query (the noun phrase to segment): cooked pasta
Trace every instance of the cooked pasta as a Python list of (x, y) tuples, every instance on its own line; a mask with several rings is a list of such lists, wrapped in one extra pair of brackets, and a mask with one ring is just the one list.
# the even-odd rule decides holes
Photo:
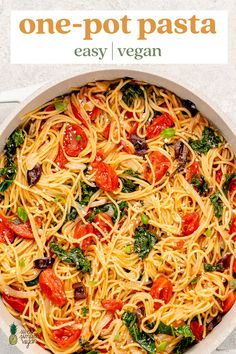
[(112, 81), (93, 82), (54, 99), (22, 117), (22, 125), (11, 134), (0, 157), (1, 194), (0, 237), (0, 287), (3, 301), (13, 316), (19, 319), (25, 328), (33, 333), (38, 344), (54, 353), (175, 353), (179, 354), (206, 336), (233, 305), (236, 298), (234, 273), (236, 269), (235, 253), (236, 219), (234, 215), (236, 186), (235, 157), (231, 148), (221, 135), (197, 109), (193, 102), (178, 97), (167, 89), (125, 78)]

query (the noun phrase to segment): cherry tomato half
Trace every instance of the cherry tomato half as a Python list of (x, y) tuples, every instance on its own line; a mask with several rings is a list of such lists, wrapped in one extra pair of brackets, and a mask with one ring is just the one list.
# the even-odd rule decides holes
[(182, 219), (182, 234), (185, 236), (192, 234), (193, 232), (197, 230), (200, 224), (200, 216), (198, 212), (192, 212), (194, 213), (186, 214)]
[(9, 221), (7, 221), (7, 226), (19, 237), (27, 239), (34, 239), (34, 236), (32, 230), (31, 225), (29, 221), (25, 222), (26, 223), (14, 224), (13, 222)]
[(121, 310), (123, 306), (123, 302), (119, 300), (111, 299), (109, 300), (104, 300), (101, 302), (103, 307), (107, 310), (113, 312), (118, 311), (116, 310)]
[[(108, 234), (111, 230), (113, 226), (113, 223), (111, 217), (105, 213), (98, 213), (94, 218), (94, 223), (97, 224), (100, 229), (106, 234)], [(99, 231), (97, 230), (95, 230), (95, 234), (100, 237), (102, 237)]]
[(59, 306), (64, 306), (67, 302), (67, 300), (62, 281), (57, 277), (55, 273), (52, 269), (49, 268), (42, 271), (39, 278), (39, 283), (42, 293), (50, 300), (55, 304)]
[(61, 169), (64, 169), (66, 164), (68, 161), (60, 144), (59, 143), (58, 152), (58, 153), (54, 161)]
[[(154, 170), (155, 178), (155, 182), (157, 182), (162, 179), (162, 178), (166, 173), (168, 170), (170, 166), (170, 162), (168, 158), (164, 155), (158, 151), (153, 151), (149, 157), (149, 158)], [(146, 164), (144, 172), (144, 178), (150, 183), (152, 183), (153, 178), (152, 173), (152, 171), (149, 165), (150, 164)]]
[(221, 183), (222, 177), (223, 175), (221, 167), (220, 169), (216, 171), (216, 175), (215, 179), (216, 177), (216, 181), (219, 185)]
[[(74, 232), (74, 238), (78, 239), (87, 235), (88, 234), (94, 233), (94, 228), (92, 224), (83, 224), (81, 221), (77, 223)], [(89, 237), (84, 238), (82, 242), (82, 250), (85, 251), (93, 242), (93, 237), (91, 236), (87, 236)], [(78, 245), (78, 243), (74, 243), (74, 245)]]
[(105, 139), (108, 139), (109, 137), (111, 124), (110, 122), (105, 128), (102, 133), (102, 134)]
[(204, 326), (199, 324), (199, 322), (197, 321), (191, 321), (190, 326), (191, 329), (195, 338), (198, 342), (202, 340), (203, 338)]
[(14, 310), (22, 314), (23, 313), (28, 302), (28, 299), (23, 298), (19, 298), (10, 296), (5, 293), (2, 293), (2, 297), (6, 303), (10, 305)]
[(109, 192), (113, 191), (117, 189), (119, 184), (118, 179), (118, 177), (113, 167), (103, 162), (95, 162), (95, 163), (91, 165), (94, 167), (96, 173), (95, 174), (95, 181), (97, 186), (103, 190)]
[[(230, 234), (232, 234), (236, 233), (236, 217), (235, 215), (231, 221), (231, 225), (229, 231)], [(236, 234), (233, 238), (234, 242), (236, 239)]]
[(174, 125), (174, 121), (172, 117), (167, 113), (165, 113), (160, 116), (158, 116), (155, 118), (153, 120), (151, 125), (147, 127), (147, 138), (150, 139), (151, 139), (160, 135), (160, 134), (164, 129), (172, 127)]
[(71, 124), (66, 127), (64, 135), (63, 143), (63, 147), (65, 152), (68, 156), (74, 157), (78, 156), (80, 152), (84, 150), (87, 145), (87, 137), (82, 128), (75, 124)]
[(73, 115), (86, 127), (88, 128), (88, 124), (86, 120), (82, 117), (75, 105), (71, 102), (71, 106)]
[(0, 242), (3, 243), (7, 244), (6, 238), (8, 239), (10, 243), (13, 243), (14, 239), (15, 239), (14, 232), (8, 227), (7, 222), (8, 222), (7, 219), (0, 214)]
[[(150, 293), (154, 300), (155, 299), (163, 300), (166, 305), (170, 300), (172, 296), (173, 291), (173, 287), (171, 281), (164, 275), (160, 275), (153, 283), (150, 292)], [(162, 305), (161, 303), (157, 302), (155, 302), (154, 307), (156, 310), (159, 309)]]
[[(78, 328), (79, 323), (73, 325), (62, 327), (64, 328), (57, 329), (52, 331), (53, 333), (53, 337), (56, 342), (60, 347), (65, 348), (66, 348), (71, 345), (77, 340), (80, 338), (82, 330), (81, 328)], [(64, 322), (60, 321), (55, 321), (55, 326), (58, 326), (62, 324)]]
[(197, 175), (195, 176), (200, 177), (199, 163), (196, 161), (194, 161), (191, 165), (186, 168), (186, 180), (189, 182), (191, 182), (193, 175)]
[(222, 304), (222, 309), (223, 313), (227, 313), (233, 306), (236, 300), (236, 292), (234, 291), (235, 292), (231, 292), (226, 299)]

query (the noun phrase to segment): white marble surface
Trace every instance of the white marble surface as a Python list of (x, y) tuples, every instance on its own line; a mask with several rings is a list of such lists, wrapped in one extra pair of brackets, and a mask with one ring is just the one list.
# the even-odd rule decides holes
[[(11, 65), (10, 60), (9, 40), (10, 14), (10, 10), (59, 10), (63, 9), (68, 10), (129, 10), (135, 9), (144, 10), (179, 10), (183, 9), (212, 10), (229, 10), (229, 65), (154, 65), (132, 66), (132, 68), (142, 68), (151, 72), (168, 76), (169, 78), (197, 91), (201, 92), (203, 97), (208, 98), (225, 112), (226, 118), (235, 123), (236, 87), (236, 0), (147, 0), (143, 1), (139, 0), (102, 0), (98, 1), (94, 0), (76, 0), (46, 0), (42, 1), (36, 0), (0, 0), (0, 61), (1, 65), (0, 70), (0, 99), (2, 91), (25, 87), (37, 83), (43, 83), (52, 80), (59, 80), (67, 75), (74, 74), (86, 71), (90, 69), (103, 68), (108, 66), (96, 65), (85, 66), (79, 65)], [(221, 346), (213, 353), (230, 354), (236, 354), (236, 330), (234, 330)], [(8, 345), (8, 339), (2, 334), (0, 329), (0, 354), (20, 354), (16, 348)], [(6, 104), (0, 103), (0, 121), (4, 120), (8, 113), (14, 108), (15, 104)]]

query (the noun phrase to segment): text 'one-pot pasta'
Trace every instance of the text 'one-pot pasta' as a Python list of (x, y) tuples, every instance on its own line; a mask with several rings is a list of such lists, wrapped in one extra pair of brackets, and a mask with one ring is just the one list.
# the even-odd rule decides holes
[(191, 101), (180, 98), (164, 88), (126, 78), (109, 81), (99, 81), (74, 89), (69, 93), (54, 99), (26, 115), (21, 126), (10, 135), (0, 156), (0, 288), (3, 301), (12, 315), (19, 319), (27, 330), (33, 333), (38, 344), (54, 353), (132, 353), (181, 353), (204, 338), (231, 308), (236, 300), (236, 262), (235, 258), (236, 218), (234, 211), (236, 200), (236, 173), (234, 153), (219, 132), (214, 129)]

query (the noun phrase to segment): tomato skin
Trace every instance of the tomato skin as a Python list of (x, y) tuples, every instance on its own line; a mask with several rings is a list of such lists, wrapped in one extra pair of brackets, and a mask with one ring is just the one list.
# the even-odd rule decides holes
[(183, 240), (181, 240), (177, 242), (175, 248), (176, 249), (183, 249), (184, 245), (185, 245), (185, 241)]
[(198, 228), (200, 224), (200, 216), (198, 212), (195, 212), (187, 214), (182, 218), (182, 234), (185, 236), (187, 236), (191, 234), (198, 229)]
[(199, 324), (199, 322), (197, 321), (191, 321), (190, 326), (191, 329), (195, 338), (198, 342), (202, 340), (203, 338), (204, 326)]
[(215, 179), (216, 177), (216, 181), (219, 185), (221, 182), (223, 174), (221, 168), (220, 169), (216, 171), (216, 175)]
[[(155, 299), (163, 300), (165, 304), (169, 303), (170, 300), (172, 296), (173, 290), (172, 282), (164, 275), (163, 274), (159, 276), (158, 277), (158, 278), (154, 281), (150, 290), (150, 295)], [(154, 307), (157, 311), (162, 305), (162, 304), (157, 302), (154, 305)]]
[[(66, 126), (63, 142), (63, 147), (65, 152), (68, 156), (75, 157), (79, 155), (79, 153), (85, 149), (87, 145), (87, 137), (82, 128), (75, 124), (70, 124)], [(81, 140), (75, 140), (78, 135), (81, 137)]]
[[(53, 337), (56, 342), (60, 347), (65, 348), (66, 348), (71, 345), (77, 340), (79, 339), (81, 335), (82, 329), (76, 328), (76, 325), (69, 325), (71, 326), (66, 326), (62, 328), (51, 331), (53, 332)], [(62, 321), (55, 321), (55, 326), (58, 326), (62, 324), (64, 322)]]
[[(155, 152), (152, 152), (149, 158), (154, 170), (155, 178), (155, 182), (157, 182), (162, 179), (162, 178), (166, 173), (168, 170), (170, 166), (170, 162), (168, 158), (164, 155), (158, 151), (153, 151)], [(149, 164), (146, 164), (144, 172), (144, 179), (147, 180), (151, 185), (152, 183), (153, 178), (152, 176), (152, 172), (150, 167)]]
[(28, 299), (22, 298), (18, 298), (10, 296), (3, 292), (2, 295), (2, 297), (6, 303), (10, 305), (14, 310), (22, 314), (23, 313), (28, 302)]
[(14, 233), (8, 226), (8, 222), (7, 219), (0, 214), (0, 243), (4, 243), (7, 244), (6, 238), (8, 239), (10, 243), (13, 243), (15, 238)]
[(53, 104), (51, 104), (47, 106), (44, 110), (46, 112), (50, 112), (55, 110), (55, 105)]
[(95, 182), (98, 187), (105, 191), (109, 192), (113, 191), (117, 189), (119, 184), (118, 177), (113, 167), (103, 162), (96, 162), (92, 164), (92, 167), (94, 167), (96, 173), (95, 174)]
[[(236, 233), (236, 217), (235, 215), (231, 221), (231, 225), (229, 231), (230, 234)], [(236, 234), (233, 238), (233, 241), (236, 241)]]
[[(105, 213), (99, 213), (94, 217), (93, 222), (98, 225), (98, 226), (104, 233), (108, 233), (112, 230), (113, 224), (111, 217)], [(99, 237), (101, 237), (101, 235), (99, 231), (97, 230), (95, 230), (95, 234)]]
[[(88, 234), (94, 233), (94, 228), (92, 224), (83, 224), (81, 221), (77, 223), (74, 232), (74, 238), (78, 239), (87, 235)], [(93, 242), (93, 237), (91, 236), (89, 236), (85, 238), (84, 239), (82, 242), (82, 250), (85, 251)], [(78, 245), (78, 243), (74, 243), (74, 245)]]
[(233, 266), (232, 268), (234, 273), (236, 273), (236, 259), (234, 259)]
[(71, 104), (72, 112), (76, 119), (77, 118), (87, 129), (88, 127), (88, 123), (86, 121), (81, 115), (75, 105), (71, 102)]
[(222, 304), (222, 311), (224, 314), (228, 312), (233, 306), (236, 300), (236, 292), (234, 291), (235, 292), (231, 292), (226, 299)]
[(14, 224), (13, 222), (9, 221), (7, 221), (7, 226), (19, 237), (27, 239), (34, 239), (34, 235), (33, 234), (30, 222), (28, 221), (24, 223), (18, 224)]
[(51, 268), (47, 268), (41, 272), (39, 279), (39, 283), (42, 293), (50, 300), (55, 304), (61, 307), (67, 303), (67, 300), (62, 281), (56, 276), (55, 272)]
[(112, 299), (110, 300), (104, 300), (101, 302), (103, 307), (108, 311), (114, 312), (118, 310), (121, 310), (123, 306), (123, 302), (119, 300)]
[(103, 137), (107, 139), (109, 139), (110, 131), (111, 123), (109, 123), (105, 128), (102, 133)]
[(98, 162), (103, 160), (105, 156), (105, 154), (103, 150), (104, 149), (98, 149), (96, 153), (95, 160), (96, 161)]
[(125, 141), (126, 140), (121, 139), (120, 144), (122, 146), (122, 150), (129, 154), (134, 154), (134, 148), (130, 148), (132, 147), (128, 145)]
[(195, 176), (200, 177), (199, 163), (196, 161), (194, 161), (188, 168), (187, 166), (186, 173), (186, 180), (189, 182), (191, 182), (193, 175), (197, 175)]
[(230, 182), (229, 187), (229, 193), (232, 194), (236, 189), (236, 179), (234, 179)]
[(59, 143), (58, 153), (54, 161), (61, 169), (64, 169), (66, 164), (68, 161), (60, 144)]
[(93, 121), (94, 121), (100, 113), (101, 111), (101, 109), (99, 107), (95, 106), (94, 106), (92, 110), (92, 111), (87, 112), (92, 122)]
[(135, 121), (136, 122), (132, 122), (132, 126), (129, 132), (129, 137), (133, 136), (131, 135), (136, 135), (137, 134), (137, 130), (139, 125), (139, 123)]
[(147, 138), (150, 139), (154, 138), (160, 135), (160, 134), (164, 129), (172, 127), (174, 125), (174, 121), (172, 117), (167, 113), (164, 113), (160, 116), (158, 116), (153, 119), (152, 124), (147, 127)]

